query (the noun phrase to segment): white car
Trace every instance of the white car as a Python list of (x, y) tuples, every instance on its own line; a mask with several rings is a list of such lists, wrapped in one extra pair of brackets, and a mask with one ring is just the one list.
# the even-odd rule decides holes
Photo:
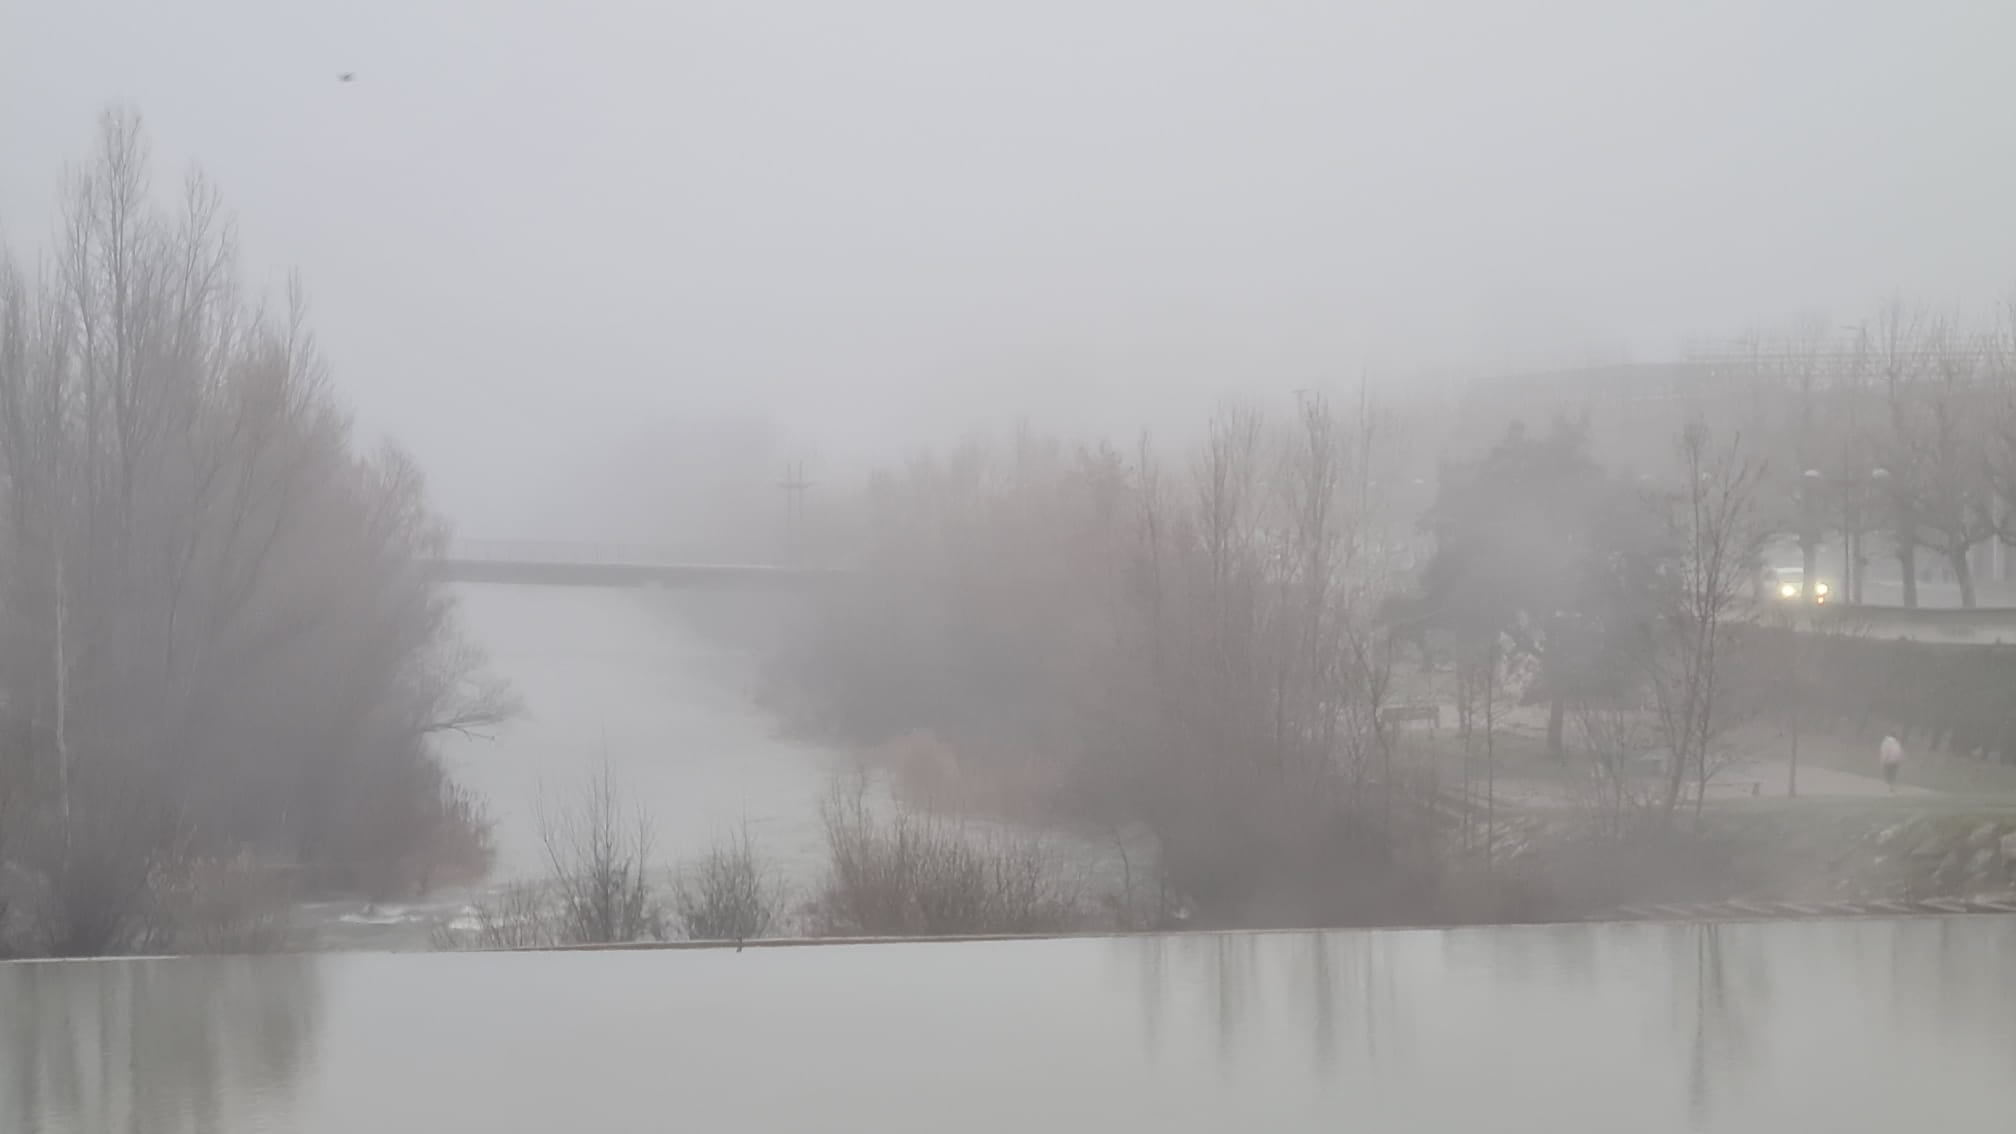
[(1816, 576), (1811, 582), (1809, 590), (1803, 568), (1796, 567), (1767, 567), (1764, 572), (1764, 598), (1782, 602), (1808, 601), (1824, 605), (1832, 599), (1833, 593), (1831, 583)]

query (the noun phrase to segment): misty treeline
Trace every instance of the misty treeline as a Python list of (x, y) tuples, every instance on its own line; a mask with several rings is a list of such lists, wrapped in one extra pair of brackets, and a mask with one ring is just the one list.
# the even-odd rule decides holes
[(1398, 420), (1361, 404), (1342, 410), (1306, 395), (1279, 421), (1240, 406), (1217, 413), (1200, 443), (1179, 452), (1064, 443), (1023, 432), (1003, 446), (977, 442), (878, 478), (869, 491), (870, 537), (863, 570), (827, 604), (809, 635), (780, 662), (782, 707), (802, 723), (870, 746), (918, 730), (941, 741), (959, 807), (1099, 831), (1145, 826), (1159, 850), (1153, 895), (1128, 895), (1144, 925), (1169, 917), (1177, 900), (1234, 920), (1401, 917), (1431, 887), (1434, 796), (1396, 756), (1381, 710), (1392, 698), (1395, 648), (1381, 629), (1381, 606), (1408, 566), (1413, 519), (1385, 508), (1407, 463)]
[(450, 783), (430, 749), (430, 733), (486, 726), (511, 707), (455, 635), (448, 599), (430, 582), (423, 561), (440, 551), (446, 532), (425, 506), (419, 470), (395, 448), (359, 453), (308, 328), (298, 288), (275, 308), (239, 289), (231, 223), (211, 185), (192, 174), (168, 208), (155, 203), (144, 136), (133, 115), (107, 114), (88, 162), (70, 175), (53, 243), (40, 257), (0, 261), (0, 904), (0, 948), (58, 955), (216, 945), (217, 922), (288, 889), (408, 893), (448, 874), (476, 875), (488, 864), (487, 827), (475, 804)]
[(1863, 586), (1861, 563), (1891, 559), (1900, 578), (1902, 605), (1917, 607), (1919, 578), (1935, 567), (1957, 584), (1962, 606), (1977, 605), (1975, 551), (1992, 540), (2016, 545), (2016, 292), (1987, 318), (1970, 318), (1893, 300), (1854, 325), (1810, 318), (1777, 335), (1753, 331), (1712, 353), (1712, 396), (1704, 397), (1719, 428), (1739, 428), (1773, 454), (1768, 482), (1760, 488), (1760, 505), (1771, 527), (1800, 544), (1807, 578), (1840, 568), (1840, 559), (1821, 560), (1821, 544), (1846, 545), (1850, 562), (1842, 597), (1851, 602), (1874, 601)]
[[(1092, 831), (1146, 828), (1156, 848), (1145, 925), (1169, 916), (1172, 898), (1216, 922), (1373, 921), (1461, 915), (1446, 903), (1475, 792), (1468, 772), (1488, 756), (1496, 711), (1546, 702), (1557, 751), (1602, 749), (1587, 761), (1613, 822), (1628, 814), (1665, 826), (1702, 803), (1726, 731), (1745, 709), (1725, 656), (1752, 588), (1767, 524), (1760, 507), (1767, 466), (1742, 439), (1694, 419), (1675, 423), (1661, 477), (1620, 475), (1595, 463), (1586, 431), (1565, 421), (1539, 432), (1515, 425), (1473, 463), (1445, 463), (1432, 487), (1420, 474), (1426, 429), (1363, 401), (1342, 408), (1305, 394), (1282, 419), (1237, 407), (1215, 415), (1200, 443), (1183, 451), (1068, 444), (1023, 433), (1004, 447), (975, 443), (878, 478), (869, 491), (872, 526), (864, 568), (833, 596), (778, 670), (781, 708), (807, 726), (888, 752), (890, 739), (921, 731), (941, 743), (924, 776), (907, 760), (892, 769), (941, 804)], [(1444, 713), (1453, 693), (1467, 756), (1457, 773), (1405, 721), (1420, 708)], [(1599, 717), (1633, 733), (1632, 750), (1667, 752), (1649, 783), (1619, 744), (1594, 743)]]

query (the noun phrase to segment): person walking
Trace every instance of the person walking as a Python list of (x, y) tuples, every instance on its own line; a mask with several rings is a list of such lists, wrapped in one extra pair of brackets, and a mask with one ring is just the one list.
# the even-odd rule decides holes
[(1883, 777), (1890, 792), (1894, 794), (1898, 776), (1904, 756), (1900, 742), (1893, 736), (1887, 734), (1882, 740), (1879, 750), (1879, 758)]

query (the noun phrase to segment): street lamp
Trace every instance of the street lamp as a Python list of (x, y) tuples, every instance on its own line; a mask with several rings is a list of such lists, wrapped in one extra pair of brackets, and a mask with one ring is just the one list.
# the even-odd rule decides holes
[(1843, 601), (1856, 604), (1862, 600), (1861, 575), (1866, 563), (1862, 553), (1863, 513), (1871, 493), (1887, 484), (1891, 475), (1887, 467), (1877, 466), (1862, 474), (1853, 472), (1830, 478), (1819, 469), (1809, 468), (1802, 472), (1803, 490), (1815, 497), (1829, 484), (1840, 494), (1843, 549), (1840, 593)]
[[(1879, 490), (1886, 486), (1891, 474), (1887, 468), (1878, 465), (1870, 471), (1869, 481), (1872, 486)], [(1861, 553), (1860, 533), (1858, 531), (1857, 540), (1857, 568), (1858, 584), (1863, 569), (1867, 564)], [(1858, 585), (1856, 600), (1859, 604), (1861, 597)]]
[(1824, 533), (1824, 523), (1820, 517), (1819, 509), (1824, 498), (1825, 477), (1817, 468), (1808, 468), (1803, 471), (1799, 488), (1799, 538), (1802, 562), (1801, 600), (1811, 599), (1817, 565), (1818, 548)]

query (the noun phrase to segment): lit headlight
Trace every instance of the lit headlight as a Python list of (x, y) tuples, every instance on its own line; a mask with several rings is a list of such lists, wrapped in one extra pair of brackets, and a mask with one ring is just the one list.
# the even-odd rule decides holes
[(1814, 585), (1814, 591), (1816, 595), (1823, 598), (1829, 595), (1831, 590), (1828, 584), (1824, 582), (1816, 582)]
[(1794, 584), (1786, 583), (1781, 585), (1779, 592), (1782, 598), (1796, 598), (1799, 594), (1799, 587)]

